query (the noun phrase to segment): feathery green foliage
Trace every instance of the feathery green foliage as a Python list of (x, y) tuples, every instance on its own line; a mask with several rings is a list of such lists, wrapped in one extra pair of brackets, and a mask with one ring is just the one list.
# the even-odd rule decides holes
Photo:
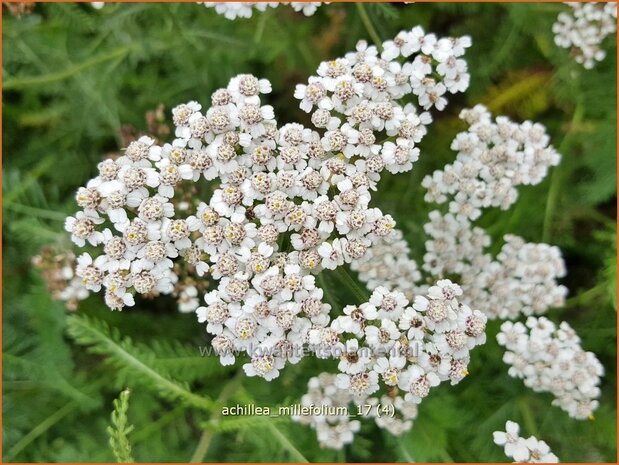
[(104, 322), (87, 317), (72, 315), (67, 320), (68, 333), (78, 344), (88, 346), (92, 353), (103, 355), (117, 370), (118, 376), (133, 376), (135, 380), (156, 391), (162, 396), (171, 400), (180, 400), (186, 402), (192, 406), (207, 410), (213, 409), (215, 404), (209, 399), (202, 397), (190, 391), (185, 383), (181, 383), (171, 378), (164, 368), (155, 364), (156, 356), (155, 352), (144, 346), (138, 347), (127, 337), (122, 337), (117, 329), (111, 328)]
[(114, 409), (111, 415), (111, 421), (112, 425), (107, 428), (109, 436), (109, 444), (118, 463), (133, 463), (134, 461), (131, 452), (132, 447), (128, 437), (134, 429), (133, 425), (129, 425), (128, 415), (130, 390), (125, 388), (120, 394), (118, 398), (113, 401)]

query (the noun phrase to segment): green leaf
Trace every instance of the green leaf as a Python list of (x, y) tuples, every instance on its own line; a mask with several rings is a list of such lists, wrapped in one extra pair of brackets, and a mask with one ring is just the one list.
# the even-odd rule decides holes
[(168, 373), (154, 368), (155, 353), (143, 347), (138, 347), (128, 338), (123, 338), (117, 328), (111, 328), (104, 322), (84, 316), (72, 315), (67, 320), (67, 326), (69, 334), (78, 344), (88, 346), (91, 352), (105, 356), (110, 363), (120, 370), (125, 370), (129, 373), (135, 375), (136, 382), (140, 383), (157, 391), (164, 397), (173, 400), (182, 400), (192, 406), (206, 410), (212, 410), (216, 404), (211, 400), (191, 392), (186, 384), (178, 382), (170, 377)]
[(129, 406), (130, 389), (125, 389), (113, 403), (114, 409), (111, 415), (111, 425), (107, 429), (109, 437), (109, 443), (113, 453), (118, 463), (135, 463), (132, 454), (132, 447), (129, 441), (128, 435), (134, 430), (134, 426), (129, 424), (127, 414)]

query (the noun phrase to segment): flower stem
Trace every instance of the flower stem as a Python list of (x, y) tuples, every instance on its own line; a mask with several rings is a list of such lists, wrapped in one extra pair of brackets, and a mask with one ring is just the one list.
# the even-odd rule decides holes
[(324, 277), (324, 273), (319, 273), (315, 276), (317, 281), (323, 291), (323, 294), (326, 300), (331, 306), (333, 310), (340, 309), (340, 307), (335, 299), (331, 293)]
[[(552, 219), (558, 200), (559, 192), (561, 187), (562, 173), (560, 169), (562, 165), (561, 163), (554, 168), (551, 177), (544, 217), (542, 235), (542, 242), (548, 243), (551, 235)], [(564, 157), (564, 151), (568, 148), (574, 126), (581, 122), (583, 117), (583, 105), (577, 104), (572, 117), (571, 123), (557, 151)]]
[(530, 434), (534, 436), (538, 436), (538, 432), (535, 423), (530, 407), (526, 398), (522, 398), (519, 402), (519, 406), (522, 414), (525, 426)]
[(40, 423), (25, 435), (11, 447), (4, 458), (5, 460), (10, 461), (36, 439), (43, 434), (50, 428), (69, 414), (78, 409), (78, 403), (75, 401), (70, 401), (52, 414)]
[(383, 50), (382, 46), (382, 42), (379, 35), (371, 21), (368, 14), (364, 4), (359, 2), (355, 2), (360, 17), (367, 31), (380, 52)]
[(607, 287), (605, 283), (601, 283), (565, 301), (564, 308), (574, 307), (575, 306), (585, 304), (592, 301), (594, 299), (601, 297), (606, 293)]
[(3, 82), (3, 89), (8, 90), (20, 89), (28, 87), (44, 86), (54, 82), (61, 81), (74, 76), (78, 74), (84, 70), (105, 62), (118, 59), (122, 61), (131, 51), (131, 47), (120, 47), (107, 53), (92, 57), (80, 63), (74, 64), (64, 70), (40, 75), (21, 77), (9, 78)]
[[(213, 431), (207, 428), (205, 428), (201, 436), (194, 452), (188, 463), (202, 463), (208, 451), (209, 447), (214, 435)], [(221, 392), (216, 401), (219, 405), (225, 403), (235, 392), (241, 383), (241, 378), (242, 370), (239, 370), (233, 378), (225, 384)], [(221, 416), (221, 410), (214, 412), (211, 418), (211, 421), (217, 421)]]
[(341, 266), (336, 269), (340, 282), (346, 286), (361, 303), (368, 302), (369, 298), (367, 291), (358, 284), (356, 280), (352, 278), (348, 272)]
[(303, 455), (281, 431), (277, 427), (270, 422), (267, 426), (278, 441), (284, 449), (288, 451), (292, 458), (296, 461), (300, 463), (310, 463)]

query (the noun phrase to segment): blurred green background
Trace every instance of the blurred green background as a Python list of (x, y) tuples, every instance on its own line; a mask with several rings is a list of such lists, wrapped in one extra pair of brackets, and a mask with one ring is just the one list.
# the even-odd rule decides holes
[[(412, 431), (397, 439), (367, 421), (353, 444), (338, 452), (318, 448), (313, 430), (281, 419), (231, 418), (217, 421), (217, 411), (202, 401), (223, 396), (234, 402), (276, 406), (298, 402), (310, 377), (335, 365), (310, 359), (285, 369), (281, 377), (270, 383), (235, 375), (239, 366), (221, 368), (215, 360), (200, 358), (196, 346), (206, 344), (206, 334), (193, 315), (177, 314), (171, 299), (139, 303), (132, 310), (117, 314), (106, 309), (97, 294), (81, 304), (78, 318), (52, 299), (31, 259), (44, 246), (68, 247), (62, 219), (77, 210), (72, 196), (96, 171), (96, 164), (107, 153), (117, 151), (130, 136), (154, 130), (163, 134), (173, 106), (192, 99), (208, 105), (210, 94), (236, 74), (249, 72), (271, 80), (274, 90), (269, 99), (280, 122), (308, 120), (291, 97), (296, 83), (306, 81), (322, 60), (343, 55), (361, 38), (370, 39), (357, 5), (336, 3), (322, 7), (309, 19), (285, 6), (231, 22), (198, 4), (110, 4), (97, 11), (88, 4), (36, 4), (32, 11), (19, 17), (3, 12), (3, 461), (114, 461), (107, 443), (112, 401), (125, 386), (132, 389), (128, 416), (136, 430), (130, 435), (136, 461), (259, 461), (506, 461), (501, 448), (492, 444), (492, 432), (503, 428), (507, 418), (520, 422), (525, 436), (533, 434), (547, 441), (562, 461), (616, 461), (616, 36), (609, 37), (604, 44), (609, 56), (592, 71), (586, 71), (553, 43), (551, 27), (558, 13), (568, 8), (560, 4), (365, 4), (364, 9), (383, 41), (418, 24), (440, 35), (470, 35), (474, 41), (466, 56), (472, 77), (468, 93), (452, 98), (421, 145), (421, 158), (411, 173), (385, 176), (373, 203), (396, 218), (418, 260), (423, 256), (423, 225), (432, 206), (423, 203), (422, 177), (454, 159), (449, 142), (464, 126), (456, 115), (465, 107), (484, 102), (494, 112), (517, 120), (532, 119), (545, 124), (564, 160), (540, 186), (521, 188), (519, 203), (508, 212), (488, 210), (479, 222), (495, 239), (493, 250), (499, 250), (503, 233), (515, 233), (532, 242), (548, 242), (562, 248), (569, 272), (563, 283), (571, 290), (566, 307), (548, 312), (553, 321), (567, 320), (582, 337), (584, 349), (596, 352), (606, 369), (601, 404), (594, 421), (576, 421), (551, 405), (551, 395), (534, 393), (509, 376), (494, 338), (500, 322), (489, 324), (487, 345), (474, 351), (469, 376), (457, 386), (440, 385), (422, 404)], [(353, 301), (329, 274), (326, 278), (339, 304)], [(68, 323), (79, 336), (79, 343), (67, 334)], [(151, 112), (164, 105), (165, 119)]]

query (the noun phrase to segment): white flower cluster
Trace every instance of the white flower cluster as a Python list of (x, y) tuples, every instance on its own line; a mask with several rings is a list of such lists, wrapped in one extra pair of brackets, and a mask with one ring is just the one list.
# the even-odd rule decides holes
[(169, 201), (170, 194), (169, 189), (183, 177), (187, 178), (191, 173), (170, 163), (170, 159), (164, 156), (161, 148), (154, 145), (154, 139), (143, 137), (128, 146), (123, 156), (115, 160), (109, 159), (99, 163), (99, 175), (78, 190), (76, 197), (78, 205), (84, 209), (66, 220), (65, 229), (70, 232), (73, 242), (82, 248), (87, 242), (94, 246), (102, 244), (104, 253), (94, 258), (87, 252), (78, 257), (76, 271), (86, 289), (97, 292), (104, 286), (106, 304), (114, 310), (135, 304), (131, 289), (141, 294), (171, 293), (178, 276), (172, 270), (173, 264), (171, 259), (178, 256), (177, 240), (183, 240), (179, 236), (184, 223), (170, 220), (174, 213), (174, 208)]
[(430, 222), (423, 226), (429, 237), (426, 244), (423, 269), (435, 277), (456, 274), (460, 277), (467, 303), (484, 312), (489, 318), (514, 319), (522, 314), (527, 315), (541, 314), (552, 308), (563, 306), (568, 290), (565, 286), (558, 284), (557, 280), (566, 274), (565, 264), (557, 247), (541, 243), (528, 243), (518, 236), (512, 235), (504, 235), (505, 244), (495, 259), (483, 250), (491, 245), (491, 238), (480, 227), (474, 227), (467, 219), (450, 214), (443, 215), (437, 211), (430, 212)]
[(289, 5), (297, 12), (301, 12), (306, 16), (312, 16), (321, 5), (329, 2), (203, 2), (202, 4), (210, 8), (214, 8), (217, 13), (224, 16), (229, 20), (233, 20), (237, 18), (251, 18), (254, 9), (258, 11), (263, 12), (270, 8), (275, 8), (282, 4)]
[(600, 46), (607, 36), (616, 32), (617, 14), (617, 2), (566, 2), (565, 4), (572, 8), (571, 12), (563, 12), (558, 15), (557, 20), (553, 25), (552, 29), (555, 36), (554, 40), (559, 47), (571, 49), (572, 54), (577, 62), (581, 64), (587, 69), (593, 68), (597, 62), (602, 61), (606, 55), (606, 51)]
[[(323, 291), (315, 286), (313, 274), (325, 268), (332, 269), (363, 256), (371, 244), (390, 233), (395, 224), (392, 218), (369, 206), (370, 194), (384, 168), (394, 172), (409, 170), (419, 154), (415, 144), (424, 136), (430, 114), (418, 115), (413, 103), (402, 107), (396, 100), (413, 93), (424, 108), (445, 106), (444, 92), (460, 92), (468, 81), (465, 62), (459, 57), (470, 43), (468, 39), (439, 39), (416, 28), (385, 43), (382, 58), (375, 47), (360, 42), (355, 53), (320, 65), (317, 76), (295, 90), (305, 112), (315, 108), (311, 120), (321, 133), (294, 123), (278, 127), (272, 107), (262, 104), (260, 95), (271, 92), (270, 82), (248, 75), (239, 75), (212, 95), (212, 106), (205, 111), (194, 101), (173, 109), (176, 140), (160, 147), (146, 136), (128, 145), (123, 156), (99, 163), (99, 175), (77, 192), (77, 203), (84, 209), (68, 219), (65, 226), (78, 246), (102, 244), (104, 254), (94, 257), (87, 253), (78, 258), (77, 274), (87, 288), (95, 292), (105, 287), (106, 302), (112, 310), (134, 305), (134, 294), (153, 295), (172, 292), (178, 279), (173, 260), (182, 256), (184, 265), (200, 277), (209, 272), (219, 282), (217, 288), (205, 296), (206, 306), (197, 309), (199, 319), (214, 337), (213, 346), (224, 364), (233, 363), (237, 351), (249, 353), (252, 361), (244, 367), (248, 375), (273, 379), (287, 361), (296, 363), (303, 355), (292, 354), (292, 348), (306, 342), (309, 334), (320, 334), (319, 340), (329, 340), (330, 306), (322, 302)], [(207, 203), (193, 195), (193, 205), (176, 209), (171, 198), (202, 179), (219, 182)], [(180, 297), (189, 303), (183, 310), (195, 306), (196, 292)], [(377, 138), (396, 137), (396, 143), (377, 144)]]
[[(461, 92), (467, 88), (470, 80), (466, 63), (462, 56), (471, 43), (469, 37), (439, 39), (433, 34), (425, 34), (420, 26), (408, 31), (401, 31), (394, 40), (383, 43), (383, 52), (379, 55), (377, 48), (362, 41), (357, 44), (356, 51), (349, 53), (343, 58), (321, 63), (318, 69), (318, 75), (310, 77), (306, 85), (297, 85), (295, 97), (301, 100), (300, 108), (311, 114), (312, 124), (323, 131), (322, 146), (327, 151), (341, 154), (340, 159), (333, 159), (325, 165), (336, 179), (350, 178), (355, 184), (361, 183), (373, 190), (384, 169), (392, 173), (408, 172), (419, 156), (419, 150), (416, 146), (426, 133), (432, 116), (426, 111), (419, 113), (413, 102), (402, 106), (397, 101), (406, 95), (413, 94), (419, 106), (425, 110), (446, 108), (446, 94)], [(382, 142), (378, 133), (396, 140)], [(403, 64), (399, 58), (407, 60)]]
[(89, 292), (82, 283), (82, 280), (76, 276), (75, 271), (76, 257), (71, 251), (67, 252), (57, 251), (49, 247), (44, 247), (39, 254), (32, 259), (32, 264), (41, 271), (42, 278), (46, 282), (48, 289), (51, 294), (53, 299), (63, 301), (67, 309), (72, 310), (76, 310), (80, 301), (85, 299), (89, 296)]
[(358, 272), (359, 280), (365, 283), (367, 288), (372, 291), (381, 286), (390, 291), (396, 290), (404, 294), (409, 301), (414, 300), (415, 295), (425, 292), (427, 286), (418, 285), (422, 277), (416, 262), (410, 258), (410, 249), (400, 230), (394, 228), (391, 233), (375, 243), (362, 258), (354, 260), (351, 264), (351, 269)]
[[(230, 2), (195, 2), (198, 4), (206, 6), (208, 8), (214, 8), (217, 13), (230, 20), (238, 18), (251, 18), (254, 9), (260, 12), (264, 12), (269, 8), (275, 8), (282, 4), (285, 5), (290, 5), (295, 12), (301, 12), (306, 16), (312, 16), (323, 3), (327, 4), (330, 2), (239, 2), (234, 1)], [(107, 2), (90, 2), (91, 6), (98, 10), (103, 8)]]
[[(396, 386), (405, 392), (405, 401), (419, 403), (427, 396), (431, 388), (448, 379), (454, 385), (466, 376), (470, 349), (485, 342), (486, 315), (458, 302), (457, 297), (463, 294), (461, 288), (448, 280), (439, 280), (436, 285), (429, 288), (427, 296), (417, 296), (412, 306), (402, 293), (379, 287), (374, 290), (368, 302), (358, 306), (348, 306), (344, 308), (344, 315), (334, 319), (330, 328), (344, 338), (343, 352), (338, 367), (341, 373), (337, 375), (336, 382), (337, 387), (350, 390), (354, 396), (372, 394), (378, 390), (380, 380), (387, 387), (391, 388)], [(313, 336), (310, 332), (310, 343)]]
[(492, 207), (509, 208), (517, 199), (517, 186), (539, 184), (547, 174), (549, 167), (559, 164), (560, 156), (550, 144), (544, 126), (528, 121), (518, 125), (505, 117), (497, 117), (495, 123), (485, 106), (477, 105), (473, 109), (463, 110), (459, 116), (470, 125), (468, 131), (457, 134), (450, 147), (457, 152), (456, 161), (424, 178), (422, 185), (428, 189), (425, 201), (443, 203), (450, 199), (449, 213), (430, 212), (430, 222), (423, 226), (429, 237), (426, 246), (423, 269), (435, 278), (453, 274), (458, 274), (468, 303), (483, 312), (490, 318), (516, 318), (520, 315), (542, 314), (549, 308), (563, 305), (568, 290), (556, 281), (566, 275), (566, 269), (559, 249), (546, 244), (526, 243), (521, 237), (505, 235), (505, 244), (496, 259), (484, 251), (491, 244), (491, 239), (481, 228), (472, 226), (471, 221), (479, 217), (483, 208)]
[[(431, 388), (446, 380), (455, 385), (466, 376), (471, 349), (485, 342), (486, 318), (484, 314), (458, 302), (457, 298), (462, 294), (462, 288), (448, 280), (439, 280), (435, 286), (430, 287), (426, 296), (417, 296), (412, 306), (401, 292), (388, 290), (383, 287), (377, 287), (372, 294), (369, 301), (358, 306), (348, 306), (344, 308), (344, 314), (334, 319), (327, 333), (319, 330), (310, 331), (309, 338), (310, 343), (327, 345), (340, 350), (341, 354), (338, 366), (340, 373), (333, 379), (334, 385), (324, 392), (322, 401), (331, 406), (330, 391), (338, 398), (351, 399), (358, 403), (368, 403), (368, 397), (376, 393), (382, 383), (389, 394), (381, 399), (373, 398), (372, 402), (385, 407), (385, 398), (391, 398), (393, 404), (403, 416), (395, 421), (377, 418), (377, 424), (390, 430), (395, 434), (401, 434), (412, 426), (413, 410), (407, 409), (407, 405), (420, 403), (429, 393)], [(318, 431), (329, 426), (327, 419), (316, 416), (309, 420)], [(319, 400), (311, 393), (314, 386), (310, 383), (309, 401), (315, 403)], [(341, 442), (342, 438), (329, 436), (329, 441)], [(393, 399), (401, 393), (403, 399), (399, 401)], [(346, 431), (351, 434), (354, 423)]]
[[(519, 125), (499, 116), (494, 124), (485, 107), (479, 105), (471, 110), (463, 110), (460, 116), (471, 125), (469, 131), (457, 135), (451, 145), (458, 153), (456, 162), (426, 177), (422, 183), (429, 189), (425, 201), (444, 202), (453, 197), (450, 207), (451, 213), (442, 214), (438, 211), (432, 211), (424, 230), (428, 236), (423, 266), (431, 281), (450, 275), (458, 275), (467, 302), (471, 307), (481, 310), (490, 318), (517, 318), (520, 314), (529, 315), (545, 313), (546, 309), (563, 305), (568, 291), (557, 282), (566, 272), (560, 249), (549, 245), (528, 243), (516, 236), (505, 235), (505, 244), (496, 259), (484, 251), (491, 245), (491, 239), (481, 228), (473, 226), (471, 220), (480, 216), (482, 207), (499, 206), (505, 209), (512, 205), (517, 197), (516, 185), (539, 183), (547, 174), (549, 166), (558, 164), (560, 157), (550, 145), (543, 125), (527, 122)], [(410, 299), (427, 290), (415, 261), (409, 258), (409, 249), (400, 232), (395, 230), (374, 244), (365, 256), (353, 261), (352, 266), (371, 291), (381, 285), (404, 293)]]
[(63, 268), (66, 274), (62, 277), (66, 279), (66, 287), (58, 295), (54, 296), (57, 300), (66, 301), (70, 307), (70, 305), (76, 305), (77, 301), (86, 299), (89, 295), (88, 289), (82, 284), (82, 280), (73, 273), (75, 273), (73, 269)]
[(322, 372), (319, 376), (311, 378), (308, 384), (308, 391), (301, 399), (301, 405), (306, 408), (316, 408), (322, 413), (311, 415), (295, 415), (292, 420), (308, 425), (316, 430), (318, 440), (322, 447), (341, 449), (347, 444), (352, 443), (355, 434), (360, 430), (361, 422), (353, 417), (373, 418), (378, 426), (397, 436), (411, 429), (418, 412), (416, 404), (405, 401), (402, 396), (391, 393), (380, 397), (372, 396), (354, 397), (349, 390), (338, 388), (335, 383), (335, 375)]
[[(495, 260), (485, 249), (491, 245), (491, 238), (479, 227), (473, 227), (470, 221), (433, 210), (430, 214), (430, 222), (423, 226), (428, 237), (422, 270), (429, 279), (437, 279), (449, 275), (458, 275), (468, 305), (481, 311), (490, 319), (514, 319), (522, 315), (537, 315), (545, 313), (548, 309), (563, 306), (568, 291), (565, 286), (558, 284), (557, 280), (566, 274), (565, 266), (559, 248), (545, 244), (528, 243), (518, 236), (510, 235), (504, 236), (505, 243)], [(423, 285), (422, 276), (415, 261), (409, 257), (410, 252), (401, 231), (394, 229), (391, 233), (373, 245), (364, 256), (351, 264), (351, 268), (359, 273), (359, 279), (364, 282), (370, 291), (380, 286), (402, 292), (410, 300), (427, 291), (427, 285)]]
[(519, 436), (520, 425), (512, 421), (507, 421), (505, 427), (505, 432), (499, 431), (493, 432), (494, 443), (504, 447), (505, 456), (512, 458), (515, 462), (524, 463), (559, 463), (557, 456), (551, 452), (550, 448), (547, 443), (532, 436), (526, 439)]
[(322, 373), (316, 377), (311, 378), (308, 383), (308, 391), (301, 399), (301, 405), (305, 407), (326, 407), (331, 410), (320, 414), (300, 415), (292, 416), (293, 420), (310, 426), (316, 430), (317, 438), (321, 446), (334, 449), (342, 449), (345, 445), (353, 442), (354, 434), (360, 430), (361, 424), (359, 420), (351, 419), (354, 415), (354, 411), (350, 411), (354, 401), (350, 391), (338, 388), (335, 384), (335, 374)]
[(558, 327), (546, 318), (528, 317), (526, 324), (506, 322), (501, 326), (501, 331), (497, 336), (497, 341), (507, 349), (502, 360), (510, 366), (508, 372), (510, 376), (523, 379), (526, 386), (537, 392), (551, 392), (555, 397), (552, 404), (564, 410), (572, 417), (578, 419), (585, 419), (592, 416), (592, 412), (598, 407), (599, 403), (596, 399), (600, 394), (600, 379), (605, 371), (593, 352), (585, 352), (581, 347), (579, 338), (572, 328), (564, 321)]
[(549, 167), (558, 165), (560, 156), (553, 147), (549, 145), (549, 138), (543, 125), (526, 121), (518, 125), (502, 115), (492, 122), (492, 116), (483, 105), (478, 105), (471, 109), (463, 110), (459, 116), (469, 125), (468, 131), (458, 134), (451, 144), (451, 149), (457, 152), (457, 157), (454, 163), (424, 178), (422, 184), (427, 190), (425, 200), (429, 202), (443, 203), (450, 199), (449, 208), (450, 212), (456, 215), (474, 220), (480, 216), (482, 208), (499, 207), (504, 210), (508, 209), (517, 199), (516, 185), (538, 185), (547, 174)]

